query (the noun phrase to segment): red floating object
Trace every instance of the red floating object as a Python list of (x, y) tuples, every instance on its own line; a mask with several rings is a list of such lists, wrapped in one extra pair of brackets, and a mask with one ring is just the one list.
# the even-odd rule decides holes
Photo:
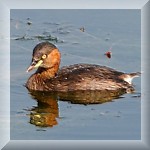
[(112, 55), (111, 51), (109, 51), (104, 54), (109, 58), (111, 58), (111, 54)]

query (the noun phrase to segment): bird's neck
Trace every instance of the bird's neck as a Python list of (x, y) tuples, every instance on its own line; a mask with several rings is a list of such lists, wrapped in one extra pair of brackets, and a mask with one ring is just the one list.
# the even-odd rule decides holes
[[(50, 68), (45, 69), (43, 68), (38, 68), (38, 69), (35, 74), (32, 75), (28, 80), (25, 86), (29, 89), (32, 90), (36, 90), (41, 91), (50, 89), (48, 86), (47, 88), (47, 84), (46, 86), (48, 80), (53, 78), (55, 77), (57, 73), (59, 68), (59, 64), (56, 65), (55, 63), (55, 66), (54, 66)], [(54, 87), (50, 87), (52, 88)]]
[(55, 64), (54, 66), (50, 68), (45, 68), (47, 69), (39, 67), (35, 74), (36, 75), (38, 75), (41, 79), (46, 80), (52, 78), (56, 76), (59, 69), (59, 64)]

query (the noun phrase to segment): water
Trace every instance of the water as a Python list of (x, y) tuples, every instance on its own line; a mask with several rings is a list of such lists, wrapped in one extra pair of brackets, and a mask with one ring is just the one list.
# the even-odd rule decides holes
[[(136, 92), (132, 94), (125, 94), (120, 98), (108, 103), (88, 105), (72, 104), (68, 102), (53, 100), (46, 102), (50, 105), (39, 104), (28, 92), (26, 88), (23, 85), (31, 74), (25, 72), (30, 63), (33, 48), (38, 43), (47, 40), (57, 45), (62, 55), (61, 66), (77, 63), (89, 63), (109, 66), (118, 70), (126, 72), (135, 72), (141, 70), (141, 45), (140, 40), (141, 36), (140, 27), (141, 22), (139, 10), (11, 10), (11, 43), (10, 47), (11, 51), (11, 111), (11, 140), (17, 140), (21, 139), (46, 140), (62, 139), (85, 140), (134, 140), (141, 139), (141, 96), (140, 98), (141, 87), (140, 78), (136, 78), (133, 82), (135, 86)], [(38, 120), (40, 117), (46, 119), (47, 126), (40, 127)], [(112, 58), (110, 59), (103, 54), (111, 48), (112, 54)], [(85, 32), (83, 32), (79, 29), (83, 27), (85, 28)]]

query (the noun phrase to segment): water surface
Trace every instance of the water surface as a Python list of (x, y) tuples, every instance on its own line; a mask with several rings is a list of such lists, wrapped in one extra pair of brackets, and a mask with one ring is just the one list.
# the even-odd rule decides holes
[[(141, 22), (139, 10), (11, 10), (11, 43), (10, 47), (11, 51), (11, 131), (11, 140), (17, 140), (21, 139), (48, 140), (60, 139), (87, 140), (136, 140), (141, 138), (141, 87), (140, 78), (136, 78), (133, 83), (136, 89), (135, 93), (122, 95), (122, 97), (106, 103), (89, 105), (74, 104), (47, 97), (46, 105), (36, 101), (35, 97), (31, 96), (23, 85), (31, 74), (25, 72), (31, 60), (32, 50), (37, 43), (48, 40), (56, 45), (60, 50), (62, 55), (61, 66), (77, 63), (86, 63), (104, 65), (109, 66), (118, 70), (126, 72), (135, 72), (141, 70), (141, 37), (140, 26)], [(111, 48), (112, 54), (111, 60), (103, 54)], [(41, 124), (38, 119), (40, 118), (44, 118), (45, 125)], [(83, 33), (80, 29), (84, 27), (85, 31)]]

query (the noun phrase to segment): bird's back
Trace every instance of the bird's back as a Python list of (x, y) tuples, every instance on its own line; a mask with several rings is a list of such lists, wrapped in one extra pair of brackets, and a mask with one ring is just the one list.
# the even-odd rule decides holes
[(67, 66), (60, 69), (56, 77), (49, 80), (48, 87), (53, 87), (55, 91), (66, 91), (85, 90), (115, 90), (121, 88), (127, 89), (126, 88), (130, 85), (119, 77), (120, 76), (124, 74), (125, 73), (120, 72), (105, 66), (94, 65), (88, 64), (74, 64), (76, 65)]

